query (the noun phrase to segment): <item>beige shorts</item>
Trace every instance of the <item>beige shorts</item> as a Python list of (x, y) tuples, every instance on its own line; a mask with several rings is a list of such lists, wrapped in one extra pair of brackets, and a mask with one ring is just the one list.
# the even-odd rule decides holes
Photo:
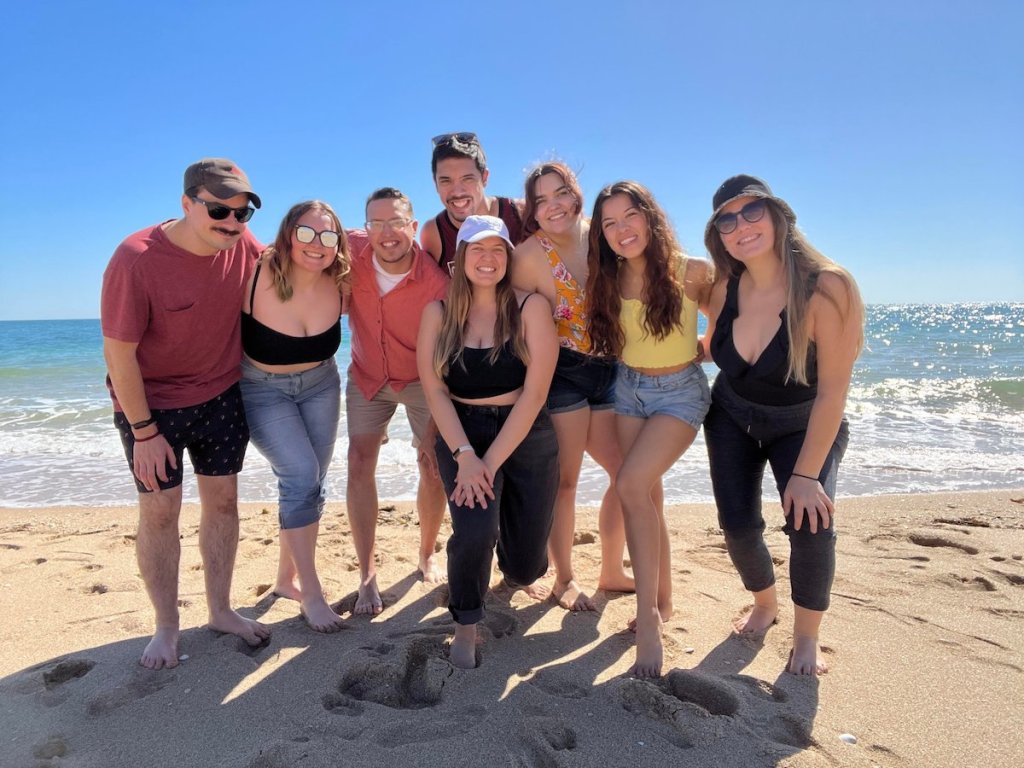
[(371, 434), (385, 435), (387, 427), (399, 404), (404, 405), (414, 437), (413, 444), (418, 446), (426, 430), (431, 417), (420, 382), (410, 383), (397, 393), (390, 385), (385, 385), (371, 400), (367, 400), (355, 382), (353, 377), (349, 374), (346, 387), (345, 402), (348, 436)]

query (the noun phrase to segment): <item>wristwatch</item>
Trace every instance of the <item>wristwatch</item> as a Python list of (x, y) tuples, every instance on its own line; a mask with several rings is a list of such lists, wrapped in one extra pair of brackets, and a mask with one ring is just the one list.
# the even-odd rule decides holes
[(471, 444), (466, 444), (456, 448), (452, 451), (452, 455), (453, 459), (457, 460), (460, 455), (465, 452), (475, 453), (474, 449)]

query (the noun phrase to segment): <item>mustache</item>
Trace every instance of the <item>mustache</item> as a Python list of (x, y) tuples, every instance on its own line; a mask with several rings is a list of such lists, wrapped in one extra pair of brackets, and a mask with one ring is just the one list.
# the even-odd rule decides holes
[(241, 230), (230, 229), (222, 227), (216, 226), (212, 229), (221, 234), (231, 237), (235, 236), (241, 233)]

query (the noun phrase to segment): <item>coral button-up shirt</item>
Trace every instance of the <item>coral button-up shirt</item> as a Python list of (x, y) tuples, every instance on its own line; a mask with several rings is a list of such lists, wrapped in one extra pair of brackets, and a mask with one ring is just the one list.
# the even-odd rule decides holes
[(427, 252), (414, 242), (412, 246), (415, 253), (411, 270), (399, 284), (385, 295), (381, 295), (376, 278), (373, 250), (364, 230), (347, 231), (352, 255), (351, 281), (352, 291), (348, 304), (349, 326), (351, 334), (351, 363), (350, 374), (366, 399), (370, 400), (387, 384), (397, 391), (419, 379), (416, 358), (416, 343), (423, 309), (428, 303), (446, 297), (449, 278)]

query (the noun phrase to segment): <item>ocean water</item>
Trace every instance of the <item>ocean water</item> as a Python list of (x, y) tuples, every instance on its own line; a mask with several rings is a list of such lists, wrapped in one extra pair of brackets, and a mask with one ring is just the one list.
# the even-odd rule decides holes
[[(868, 307), (866, 347), (856, 365), (847, 408), (852, 441), (840, 472), (839, 495), (850, 496), (903, 492), (1014, 488), (1024, 486), (1024, 303), (945, 305), (881, 305)], [(135, 493), (112, 420), (112, 411), (104, 383), (105, 371), (99, 320), (0, 322), (0, 507), (134, 504)], [(381, 499), (411, 499), (415, 497), (416, 463), (408, 425), (400, 407), (382, 451), (377, 475)], [(704, 440), (702, 436), (665, 477), (666, 500), (672, 503), (712, 500)], [(276, 498), (276, 483), (264, 459), (250, 446), (240, 484), (241, 499), (271, 504)], [(346, 464), (344, 413), (333, 465), (329, 473), (330, 499), (344, 499)], [(586, 460), (578, 496), (581, 504), (598, 504), (605, 485), (600, 468)], [(342, 371), (348, 366), (348, 330), (338, 357)], [(185, 479), (185, 498), (196, 501), (195, 482)], [(774, 489), (766, 483), (765, 498), (778, 498)]]

